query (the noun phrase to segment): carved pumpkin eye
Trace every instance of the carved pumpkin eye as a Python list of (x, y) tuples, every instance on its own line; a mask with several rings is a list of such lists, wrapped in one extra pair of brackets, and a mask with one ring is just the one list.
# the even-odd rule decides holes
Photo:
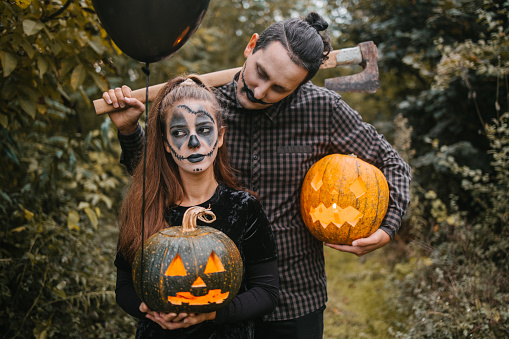
[(179, 254), (177, 252), (177, 254), (171, 262), (168, 268), (165, 273), (165, 276), (186, 276), (187, 274), (183, 263), (181, 258)]
[[(178, 253), (171, 262), (166, 271), (164, 276), (186, 276), (187, 274), (183, 263), (181, 258)], [(224, 272), (225, 270), (220, 258), (214, 251), (212, 251), (207, 262), (204, 273), (207, 274), (213, 273)]]
[(354, 194), (357, 199), (359, 198), (367, 192), (367, 186), (360, 176), (350, 185), (349, 190)]
[(209, 257), (204, 273), (207, 274), (211, 273), (224, 272), (225, 270), (220, 258), (219, 257), (214, 251), (212, 251)]

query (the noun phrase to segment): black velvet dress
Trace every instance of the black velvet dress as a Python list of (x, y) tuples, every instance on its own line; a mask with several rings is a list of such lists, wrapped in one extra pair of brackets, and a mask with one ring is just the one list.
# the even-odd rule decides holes
[[(236, 297), (227, 305), (216, 312), (216, 319), (183, 329), (175, 330), (164, 330), (156, 323), (146, 318), (144, 313), (138, 311), (141, 301), (135, 292), (131, 274), (131, 266), (119, 252), (115, 261), (117, 268), (117, 282), (116, 291), (117, 303), (128, 313), (140, 319), (136, 334), (136, 338), (207, 339), (217, 338), (232, 339), (249, 339), (254, 337), (254, 322), (261, 319), (264, 314), (268, 314), (275, 308), (279, 295), (279, 289), (277, 263), (277, 251), (273, 235), (266, 216), (259, 201), (250, 194), (244, 191), (237, 191), (220, 184), (212, 198), (199, 206), (210, 207), (218, 219), (209, 225), (198, 220), (198, 225), (213, 227), (225, 233), (236, 245), (244, 262), (244, 273), (240, 289)], [(177, 206), (166, 210), (165, 217), (169, 225), (181, 225), (183, 216), (188, 207)]]

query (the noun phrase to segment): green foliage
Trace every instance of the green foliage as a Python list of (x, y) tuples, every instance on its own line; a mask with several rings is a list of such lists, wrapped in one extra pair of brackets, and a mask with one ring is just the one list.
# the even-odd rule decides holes
[(459, 197), (458, 203), (464, 208), (468, 207), (470, 199), (458, 180), (453, 179), (434, 159), (434, 144), (449, 145), (448, 152), (464, 165), (485, 170), (489, 169), (488, 143), (484, 135), (484, 124), (501, 115), (501, 107), (507, 107), (507, 96), (500, 94), (509, 89), (502, 75), (506, 74), (508, 50), (507, 35), (508, 27), (507, 10), (509, 6), (506, 2), (498, 2), (478, 0), (396, 1), (381, 0), (374, 2), (361, 0), (345, 3), (352, 18), (346, 18), (340, 26), (342, 34), (337, 38), (343, 41), (361, 41), (372, 40), (378, 45), (382, 89), (375, 95), (379, 110), (403, 115), (413, 128), (412, 142), (416, 158), (413, 164), (415, 181), (436, 192), (441, 199), (448, 202), (450, 192)]
[[(107, 52), (111, 53), (111, 47), (108, 41), (104, 39), (105, 33), (99, 25), (89, 1), (81, 1), (68, 1), (65, 5), (60, 1), (31, 1), (1, 2), (0, 7), (1, 13), (0, 22), (3, 32), (0, 41), (2, 48), (1, 58), (2, 64), (1, 103), (2, 125), (12, 130), (25, 125), (40, 115), (68, 115), (72, 112), (58, 107), (48, 107), (52, 100), (70, 107), (77, 99), (88, 98), (84, 89), (94, 84), (102, 90), (108, 89), (108, 84), (101, 69), (111, 67), (101, 59)], [(41, 123), (48, 123), (47, 119), (42, 119)], [(55, 112), (49, 110), (54, 108)]]
[[(401, 114), (396, 121), (395, 144), (413, 168), (412, 199), (402, 230), (408, 240), (412, 240), (408, 260), (398, 260), (391, 275), (402, 293), (396, 300), (400, 314), (408, 313), (408, 320), (392, 326), (391, 336), (403, 338), (451, 338), (466, 337), (497, 338), (509, 336), (509, 313), (506, 306), (509, 299), (509, 290), (507, 286), (509, 262), (508, 221), (509, 210), (508, 118), (503, 112), (508, 111), (507, 81), (509, 48), (508, 2), (464, 0), (412, 1), (382, 1), (371, 2), (361, 0), (347, 3), (351, 18), (346, 18), (344, 29), (339, 38), (346, 41), (374, 40), (379, 50), (382, 85), (391, 90), (377, 93), (387, 97), (378, 100), (396, 114)], [(413, 152), (408, 151), (407, 137), (398, 140), (407, 122), (411, 129)]]
[[(504, 89), (503, 82), (507, 72), (507, 37), (502, 32), (504, 25), (486, 33), (486, 39), (475, 42), (469, 40), (451, 45), (437, 44), (437, 48), (443, 53), (432, 88), (428, 93), (433, 93), (432, 98), (440, 103), (433, 108), (441, 108), (445, 115), (455, 111), (440, 106), (453, 102), (454, 90), (461, 86), (466, 87), (475, 106), (470, 119), (480, 124), (483, 133), (479, 136), (487, 146), (486, 154), (480, 151), (472, 152), (472, 143), (458, 139), (453, 143), (442, 142), (445, 138), (428, 139), (428, 143), (432, 150), (425, 155), (411, 160), (415, 171), (421, 171), (419, 179), (413, 183), (412, 206), (406, 224), (411, 227), (413, 255), (414, 261), (399, 266), (410, 268), (404, 279), (399, 279), (402, 297), (398, 299), (401, 312), (411, 310), (405, 329), (393, 330), (393, 335), (400, 338), (473, 337), (492, 338), (507, 337), (509, 333), (509, 313), (506, 306), (509, 299), (509, 290), (506, 282), (509, 277), (509, 226), (507, 217), (509, 213), (508, 197), (509, 179), (509, 137), (508, 114), (500, 114), (503, 100), (498, 92)], [(441, 178), (437, 184), (421, 175), (423, 170), (433, 168), (428, 177)], [(485, 111), (495, 113), (496, 118), (484, 125), (483, 118), (491, 116)], [(480, 21), (490, 17), (488, 12), (480, 11)], [(478, 103), (488, 99), (493, 100), (490, 106)], [(472, 157), (471, 166), (465, 165), (467, 157)], [(448, 186), (439, 187), (444, 180), (448, 180)], [(467, 209), (461, 200), (468, 200)], [(491, 88), (492, 92), (487, 95), (484, 91)], [(482, 156), (484, 165), (477, 163)], [(490, 81), (494, 86), (487, 86), (480, 91)], [(463, 192), (461, 197), (454, 192)], [(416, 101), (408, 106), (415, 107)]]
[[(114, 292), (115, 273), (111, 264), (115, 254), (116, 225), (110, 211), (113, 201), (118, 201), (118, 188), (122, 174), (116, 154), (107, 153), (103, 147), (100, 132), (94, 131), (84, 140), (80, 141), (51, 137), (40, 143), (18, 142), (18, 147), (21, 155), (18, 171), (23, 171), (23, 177), (13, 176), (20, 189), (16, 191), (9, 185), (3, 186), (1, 191), (0, 218), (6, 222), (2, 224), (0, 246), (0, 264), (2, 268), (0, 278), (0, 303), (5, 306), (0, 312), (0, 327), (7, 337), (104, 337), (103, 328), (108, 328), (109, 335), (123, 330), (119, 324), (128, 324), (129, 320), (115, 307)], [(86, 157), (73, 156), (77, 150), (87, 150)], [(133, 328), (126, 329), (130, 333)]]
[[(112, 264), (116, 247), (115, 207), (120, 197), (119, 187), (123, 184), (123, 173), (118, 163), (119, 148), (110, 142), (115, 138), (108, 119), (94, 119), (88, 97), (108, 88), (107, 75), (114, 71), (113, 60), (122, 65), (122, 60), (107, 39), (88, 1), (20, 1), (0, 2), (0, 25), (2, 32), (0, 43), (2, 70), (0, 84), (0, 215), (2, 221), (0, 229), (0, 304), (0, 330), (6, 338), (39, 338), (128, 337), (133, 331), (133, 321), (115, 306), (114, 293), (115, 272)], [(82, 118), (94, 122), (84, 124)]]
[[(114, 246), (97, 246), (103, 241), (89, 222), (81, 215), (80, 231), (71, 226), (64, 228), (65, 222), (56, 222), (50, 219), (42, 220), (35, 217), (21, 226), (4, 233), (2, 240), (2, 254), (9, 254), (10, 258), (1, 259), (0, 263), (2, 267), (1, 282), (2, 291), (0, 300), (4, 306), (0, 312), (2, 333), (7, 337), (63, 337), (67, 338), (100, 337), (127, 337), (127, 333), (132, 333), (132, 329), (127, 326), (123, 329), (118, 324), (122, 314), (114, 308), (114, 272), (110, 263), (115, 251)], [(101, 232), (103, 236), (108, 232), (115, 234), (115, 227), (102, 225), (106, 229)], [(27, 252), (23, 248), (25, 243), (30, 246)], [(101, 331), (109, 327), (107, 336)], [(14, 244), (17, 248), (11, 251)]]
[(415, 238), (414, 246), (415, 254), (419, 259), (416, 266), (401, 282), (400, 288), (404, 296), (400, 301), (401, 311), (412, 309), (405, 331), (395, 331), (396, 337), (409, 338), (463, 337), (470, 336), (488, 338), (500, 338), (509, 336), (509, 313), (506, 306), (509, 301), (509, 290), (507, 283), (509, 276), (509, 225), (508, 221), (509, 207), (507, 203), (509, 196), (509, 114), (504, 114), (501, 118), (485, 128), (490, 145), (490, 152), (493, 156), (492, 167), (493, 171), (489, 173), (459, 165), (452, 157), (443, 152), (437, 152), (437, 158), (443, 167), (462, 178), (462, 186), (474, 199), (473, 204), (477, 205), (480, 212), (474, 215), (469, 211), (462, 211), (453, 203), (449, 206), (442, 202), (432, 190), (413, 201), (420, 206), (412, 210), (411, 221)]

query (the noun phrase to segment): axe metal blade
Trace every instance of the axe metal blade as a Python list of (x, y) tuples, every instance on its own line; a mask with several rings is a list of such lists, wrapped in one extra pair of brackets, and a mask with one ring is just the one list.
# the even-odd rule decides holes
[(340, 92), (366, 92), (373, 93), (380, 88), (380, 82), (377, 62), (378, 56), (376, 45), (372, 41), (360, 43), (359, 46), (361, 51), (362, 59), (361, 66), (363, 67), (363, 71), (357, 74), (329, 79), (325, 79), (325, 87), (328, 89)]

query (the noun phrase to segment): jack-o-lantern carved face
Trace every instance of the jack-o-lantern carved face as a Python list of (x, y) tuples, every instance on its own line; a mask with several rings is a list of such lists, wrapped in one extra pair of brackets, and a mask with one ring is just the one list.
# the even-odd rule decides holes
[(197, 313), (210, 312), (216, 310), (233, 298), (239, 290), (242, 277), (242, 261), (239, 253), (234, 243), (223, 233), (213, 228), (207, 227), (200, 227), (196, 229), (185, 231), (183, 227), (178, 226), (165, 229), (152, 236), (146, 241), (144, 249), (143, 280), (141, 287), (140, 250), (133, 263), (133, 277), (137, 293), (151, 310), (165, 312), (188, 312)]
[(368, 236), (376, 231), (380, 225), (386, 213), (389, 197), (387, 182), (381, 171), (375, 167), (353, 156), (334, 154), (325, 157), (312, 166), (308, 172), (302, 186), (301, 199), (301, 210), (304, 222), (312, 234), (318, 239), (325, 242), (337, 244), (351, 244), (354, 240)]
[[(174, 305), (181, 305), (184, 303), (191, 305), (206, 305), (210, 303), (222, 304), (228, 297), (230, 292), (228, 291), (222, 293), (220, 289), (208, 289), (204, 280), (199, 275), (195, 280), (193, 274), (188, 274), (184, 264), (179, 254), (177, 254), (171, 262), (166, 271), (164, 276), (171, 277), (183, 277), (177, 279), (182, 279), (188, 282), (187, 276), (192, 276), (194, 280), (191, 285), (191, 292), (177, 292), (175, 296), (169, 295), (167, 300)], [(218, 255), (213, 251), (212, 251), (205, 267), (204, 274), (207, 275), (212, 275), (216, 273), (220, 273), (226, 271)], [(206, 290), (206, 294), (202, 295), (197, 295), (197, 292), (202, 288)]]

